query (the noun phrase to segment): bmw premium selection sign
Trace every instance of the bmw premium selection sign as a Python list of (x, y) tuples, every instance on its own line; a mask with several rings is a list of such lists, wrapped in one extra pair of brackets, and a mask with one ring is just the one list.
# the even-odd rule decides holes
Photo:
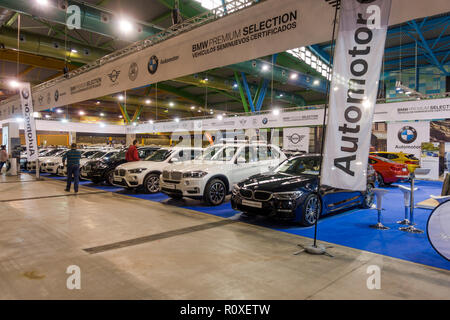
[(283, 149), (290, 150), (296, 150), (308, 152), (309, 151), (310, 129), (309, 127), (302, 127), (298, 128), (283, 128)]
[(23, 83), (20, 87), (20, 97), (22, 112), (24, 120), (24, 131), (25, 141), (27, 152), (27, 161), (33, 161), (37, 160), (38, 156), (37, 141), (36, 133), (35, 120), (33, 116), (34, 111), (33, 108), (33, 103), (31, 95), (31, 90), (30, 83)]
[(387, 128), (387, 151), (392, 152), (401, 152), (413, 154), (420, 159), (421, 155), (421, 147), (423, 142), (430, 142), (430, 121), (421, 121), (419, 122), (398, 122), (388, 123)]
[(385, 43), (388, 22), (391, 4), (391, 0), (341, 0), (339, 29), (334, 60), (333, 78), (331, 85), (328, 118), (328, 123), (326, 131), (321, 183), (334, 187), (351, 190), (366, 190), (366, 176), (371, 130), (377, 91)]

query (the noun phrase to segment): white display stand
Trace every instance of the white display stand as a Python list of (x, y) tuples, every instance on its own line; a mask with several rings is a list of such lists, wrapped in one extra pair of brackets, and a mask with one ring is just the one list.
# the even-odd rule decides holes
[(427, 174), (420, 174), (416, 172), (416, 179), (437, 180), (439, 180), (439, 157), (422, 157), (420, 161), (420, 168), (426, 169), (430, 169), (429, 173)]

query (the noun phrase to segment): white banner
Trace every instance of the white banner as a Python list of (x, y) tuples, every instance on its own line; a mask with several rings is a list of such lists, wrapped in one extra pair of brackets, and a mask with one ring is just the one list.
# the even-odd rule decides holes
[(366, 175), (372, 123), (386, 35), (391, 3), (391, 0), (375, 0), (371, 1), (353, 0), (341, 0), (339, 29), (334, 60), (333, 78), (331, 85), (328, 118), (328, 123), (326, 129), (325, 143), (321, 182), (326, 185), (338, 188), (352, 190), (366, 190)]
[(290, 150), (296, 150), (308, 152), (309, 151), (310, 133), (310, 127), (301, 127), (299, 128), (283, 128), (283, 149)]
[(420, 100), (410, 101), (405, 101), (393, 103), (377, 104), (375, 109), (374, 122), (389, 121), (419, 120), (447, 119), (450, 118), (450, 98), (443, 98), (441, 99)]
[(37, 160), (38, 156), (37, 139), (36, 131), (35, 120), (33, 116), (34, 111), (33, 108), (33, 102), (32, 100), (30, 83), (20, 83), (20, 93), (21, 105), (22, 113), (24, 121), (24, 131), (25, 141), (27, 152), (27, 161), (33, 161)]
[(151, 123), (139, 124), (135, 126), (127, 126), (127, 133), (147, 133), (160, 132), (189, 131), (210, 130), (257, 129), (282, 127), (303, 126), (312, 126), (321, 125), (323, 121), (323, 109), (313, 109), (308, 110), (285, 112), (281, 112), (277, 116), (271, 113), (262, 115), (229, 117), (205, 119), (201, 120), (183, 120), (178, 122), (174, 121)]
[(421, 121), (419, 122), (396, 122), (388, 123), (387, 128), (387, 151), (392, 152), (401, 152), (413, 154), (420, 160), (421, 154), (421, 148), (422, 142), (430, 142), (430, 121)]

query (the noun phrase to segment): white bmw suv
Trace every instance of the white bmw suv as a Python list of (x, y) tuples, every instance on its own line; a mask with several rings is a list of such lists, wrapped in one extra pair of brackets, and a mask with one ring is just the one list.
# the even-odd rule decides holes
[(164, 167), (172, 163), (187, 161), (191, 160), (202, 154), (203, 148), (179, 147), (175, 147), (173, 148), (162, 148), (156, 151), (144, 160), (140, 161), (130, 162), (119, 165), (114, 172), (114, 185), (131, 189), (143, 189), (144, 192), (149, 193), (155, 193), (160, 191), (160, 176)]
[(287, 158), (277, 146), (260, 142), (233, 141), (230, 143), (224, 143), (213, 145), (206, 149), (203, 155), (195, 160), (177, 164), (173, 164), (165, 168), (162, 173), (160, 183), (162, 192), (173, 198), (178, 198), (186, 197), (196, 199), (200, 199), (210, 205), (220, 205), (225, 199), (226, 195), (230, 193), (233, 185), (253, 175), (260, 173), (270, 171)]

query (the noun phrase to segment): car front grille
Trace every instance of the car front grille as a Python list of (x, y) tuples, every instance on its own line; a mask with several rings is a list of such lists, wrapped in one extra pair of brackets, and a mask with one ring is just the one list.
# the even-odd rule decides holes
[(268, 191), (260, 191), (258, 190), (254, 191), (246, 189), (241, 189), (239, 192), (242, 197), (248, 199), (252, 199), (262, 201), (267, 201), (271, 199), (272, 197), (272, 193)]
[(163, 174), (163, 179), (166, 180), (180, 181), (182, 177), (182, 173), (177, 171), (170, 171), (164, 170), (162, 176)]
[(254, 194), (254, 199), (258, 200), (265, 201), (269, 200), (272, 196), (272, 193), (267, 191), (255, 191)]
[(245, 198), (251, 199), (253, 195), (253, 192), (251, 190), (245, 189), (241, 189), (240, 192), (241, 196)]
[(119, 169), (119, 176), (123, 176), (122, 177), (126, 175), (126, 170), (124, 169)]

